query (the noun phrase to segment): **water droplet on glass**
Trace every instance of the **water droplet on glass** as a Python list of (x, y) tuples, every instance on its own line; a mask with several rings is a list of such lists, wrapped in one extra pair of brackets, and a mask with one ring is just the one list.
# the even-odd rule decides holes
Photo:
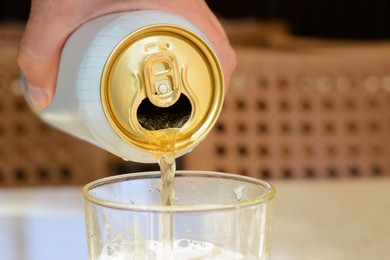
[(243, 192), (246, 187), (245, 185), (240, 185), (240, 186), (233, 188), (233, 190), (235, 194), (237, 200), (241, 200), (243, 193)]

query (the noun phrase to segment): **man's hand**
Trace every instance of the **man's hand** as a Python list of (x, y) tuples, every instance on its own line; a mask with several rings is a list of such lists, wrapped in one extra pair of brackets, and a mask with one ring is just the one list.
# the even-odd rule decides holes
[(18, 63), (28, 82), (29, 95), (33, 104), (38, 108), (43, 108), (50, 104), (55, 90), (59, 61), (62, 49), (69, 36), (82, 24), (94, 18), (110, 13), (141, 10), (164, 10), (179, 15), (190, 21), (202, 31), (215, 47), (223, 68), (226, 86), (228, 86), (231, 75), (235, 67), (236, 59), (235, 54), (220, 23), (208, 7), (204, 0), (89, 0), (67, 0), (63, 1), (49, 0), (32, 0), (30, 16), (20, 46), (18, 58)]

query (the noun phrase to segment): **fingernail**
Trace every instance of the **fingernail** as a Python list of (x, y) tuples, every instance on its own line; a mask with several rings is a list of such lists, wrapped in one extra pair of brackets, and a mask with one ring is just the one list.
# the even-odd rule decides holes
[(48, 105), (49, 101), (49, 96), (45, 91), (38, 87), (33, 85), (29, 84), (28, 90), (29, 94), (32, 104), (38, 108), (42, 108)]

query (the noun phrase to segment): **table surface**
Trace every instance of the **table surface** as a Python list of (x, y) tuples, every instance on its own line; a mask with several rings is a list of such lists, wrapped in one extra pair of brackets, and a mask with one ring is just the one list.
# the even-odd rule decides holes
[[(376, 179), (320, 180), (303, 181), (299, 180), (271, 181), (277, 191), (273, 227), (271, 260), (350, 260), (363, 259), (388, 260), (390, 255), (390, 178), (378, 178)], [(81, 187), (56, 187), (48, 188), (0, 189), (0, 243), (3, 247), (0, 251), (0, 259), (16, 260), (55, 259), (87, 259), (86, 244)]]
[(279, 260), (296, 259), (302, 260), (306, 259), (315, 260), (346, 260), (367, 259), (380, 260), (390, 259), (390, 179), (329, 180), (274, 182), (277, 191), (275, 215), (273, 229), (272, 259)]

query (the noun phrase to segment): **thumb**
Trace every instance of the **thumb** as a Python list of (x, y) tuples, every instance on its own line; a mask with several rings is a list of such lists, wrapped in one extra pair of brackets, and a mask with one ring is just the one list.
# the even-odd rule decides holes
[(29, 83), (28, 82), (25, 77), (23, 73), (20, 79), (20, 83), (25, 94), (26, 100), (36, 108), (40, 109), (45, 107), (49, 105), (51, 101), (50, 95), (41, 87), (39, 87)]

